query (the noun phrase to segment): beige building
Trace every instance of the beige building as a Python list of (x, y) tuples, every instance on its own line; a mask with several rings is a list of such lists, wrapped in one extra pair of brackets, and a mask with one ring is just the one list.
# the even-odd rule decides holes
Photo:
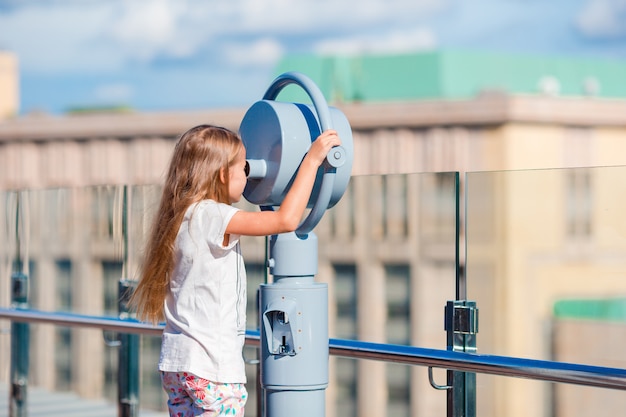
[(0, 50), (0, 122), (4, 119), (14, 117), (18, 114), (19, 104), (19, 80), (18, 61), (16, 56), (12, 53)]
[[(481, 310), (477, 352), (545, 359), (568, 357), (566, 343), (562, 352), (551, 351), (552, 305), (561, 298), (626, 296), (626, 237), (619, 219), (626, 200), (621, 178), (626, 160), (623, 143), (626, 133), (626, 100), (491, 94), (465, 100), (443, 100), (341, 105), (353, 129), (355, 152), (353, 176), (348, 192), (315, 230), (320, 240), (319, 279), (329, 282), (331, 336), (444, 349), (443, 310), (446, 300), (454, 300), (454, 171), (460, 172), (463, 209), (462, 257), (470, 295)], [(141, 242), (130, 241), (131, 259), (124, 258), (120, 232), (126, 183), (132, 185), (133, 205), (150, 210), (157, 195), (149, 184), (159, 184), (177, 134), (198, 123), (214, 123), (237, 129), (246, 109), (156, 114), (100, 114), (57, 117), (28, 116), (0, 123), (0, 187), (5, 190), (32, 189), (31, 214), (29, 258), (34, 282), (33, 307), (52, 310), (67, 309), (88, 315), (110, 311), (117, 277), (133, 275)], [(327, 393), (327, 416), (445, 415), (445, 394), (430, 387), (425, 369), (333, 358), (332, 381)], [(32, 383), (57, 390), (61, 381), (87, 396), (105, 389), (111, 359), (99, 333), (75, 330), (63, 332), (42, 326), (33, 330)], [(478, 376), (478, 416), (548, 416), (556, 396), (545, 383), (515, 379)], [(255, 285), (263, 279), (263, 240), (252, 240), (244, 246), (251, 273), (251, 318)], [(15, 244), (3, 246), (0, 286), (7, 289)], [(8, 335), (1, 335), (0, 376), (7, 379)], [(135, 238), (145, 231), (147, 220), (138, 211), (131, 220)], [(626, 357), (593, 358), (594, 363), (626, 368)], [(4, 217), (12, 218), (15, 194), (5, 193)], [(144, 376), (152, 372), (150, 355), (146, 355)], [(71, 347), (70, 353), (50, 350), (53, 345)], [(435, 378), (443, 384), (445, 373), (436, 369)], [(93, 363), (103, 363), (103, 369), (93, 372)], [(8, 297), (3, 290), (1, 303), (8, 306)], [(157, 392), (144, 395), (160, 402)], [(595, 352), (606, 351), (602, 340)], [(71, 376), (63, 381), (59, 369)], [(2, 233), (11, 237), (10, 226)]]

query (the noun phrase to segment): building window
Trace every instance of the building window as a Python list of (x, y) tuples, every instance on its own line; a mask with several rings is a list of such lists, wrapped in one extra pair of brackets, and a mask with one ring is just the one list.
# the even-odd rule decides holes
[[(72, 334), (69, 328), (55, 326), (55, 367), (56, 371), (55, 386), (57, 390), (70, 390), (72, 377)], [(57, 275), (56, 273), (57, 306), (57, 310), (68, 312), (72, 310), (72, 291), (71, 274), (72, 266), (70, 260), (60, 260), (56, 262)]]
[[(410, 327), (410, 267), (406, 265), (385, 265), (387, 309), (387, 343), (394, 344), (409, 345), (411, 337)], [(410, 416), (410, 367), (402, 364), (386, 364), (388, 398), (387, 409), (387, 415), (394, 416)]]
[(566, 171), (566, 217), (568, 238), (578, 241), (586, 241), (591, 237), (592, 231), (592, 181), (591, 170), (588, 168), (579, 168)]
[(393, 344), (410, 344), (410, 267), (407, 265), (385, 265), (386, 290), (387, 306), (387, 324), (386, 328), (387, 334), (387, 342)]
[[(593, 231), (592, 226), (593, 193), (592, 186), (592, 168), (572, 168), (564, 171), (565, 179), (565, 198), (566, 234), (569, 242), (578, 243), (588, 242)], [(592, 129), (576, 127), (564, 128), (564, 140), (566, 144), (564, 148), (564, 166), (569, 167), (588, 167), (592, 165), (594, 149), (594, 138)]]
[(338, 338), (353, 339), (357, 339), (357, 302), (356, 269), (355, 265), (337, 265), (335, 268), (335, 290), (337, 314), (336, 323), (336, 334)]
[[(119, 315), (119, 282), (122, 275), (122, 263), (118, 261), (102, 261), (103, 281), (104, 315), (116, 317)], [(117, 396), (118, 379), (117, 374), (119, 362), (118, 361), (118, 348), (114, 347), (107, 347), (104, 352), (104, 359), (103, 363), (104, 369), (104, 395), (106, 399), (115, 400)], [(112, 341), (116, 340), (118, 334), (113, 332), (103, 332), (106, 338)]]
[(123, 187), (113, 186), (103, 186), (99, 187), (94, 187), (91, 204), (92, 204), (92, 214), (93, 218), (90, 223), (92, 228), (93, 239), (101, 239), (105, 241), (114, 237), (116, 233), (129, 233), (125, 230), (125, 225), (121, 225), (122, 218), (125, 207), (123, 207), (124, 202)]
[(383, 175), (381, 178), (383, 212), (382, 214), (384, 231), (383, 232), (385, 236), (404, 237), (408, 237), (408, 206), (407, 189), (408, 187), (406, 175)]
[(440, 243), (449, 242), (455, 238), (456, 234), (456, 190), (460, 188), (458, 183), (459, 179), (457, 173), (436, 173), (432, 174), (425, 174), (420, 176), (421, 197), (420, 198), (420, 233), (427, 242)]
[[(335, 291), (337, 311), (336, 324), (336, 333), (337, 337), (347, 339), (356, 339), (357, 335), (357, 290), (356, 269), (355, 265), (335, 265)], [(337, 392), (337, 416), (356, 417), (356, 401), (357, 361), (349, 358), (336, 358)]]

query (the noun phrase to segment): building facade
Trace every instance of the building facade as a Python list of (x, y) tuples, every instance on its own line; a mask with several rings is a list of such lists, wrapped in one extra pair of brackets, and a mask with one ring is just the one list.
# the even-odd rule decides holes
[[(340, 106), (352, 125), (355, 151), (352, 180), (346, 194), (315, 229), (320, 242), (318, 279), (329, 283), (331, 336), (444, 349), (443, 306), (455, 296), (456, 191), (461, 190), (461, 260), (468, 283), (470, 299), (476, 299), (481, 312), (478, 352), (548, 359), (560, 357), (549, 351), (545, 325), (551, 321), (550, 307), (558, 298), (626, 295), (626, 247), (615, 212), (626, 199), (620, 183), (620, 167), (626, 163), (622, 150), (626, 129), (626, 100), (580, 98), (494, 94), (484, 94), (472, 99), (350, 104)], [(28, 242), (15, 240), (15, 220), (3, 227), (8, 244), (3, 246), (0, 286), (8, 288), (16, 253), (25, 258), (32, 281), (32, 306), (43, 310), (68, 310), (85, 314), (115, 314), (117, 280), (133, 277), (141, 255), (140, 236), (145, 232), (176, 136), (195, 124), (214, 123), (236, 130), (246, 109), (214, 111), (153, 114), (136, 113), (22, 117), (0, 123), (0, 189), (5, 190), (4, 218), (13, 219), (28, 203)], [(431, 389), (425, 368), (332, 358), (331, 384), (327, 392), (327, 416), (392, 416), (445, 415), (445, 393)], [(112, 389), (107, 384), (114, 380), (115, 355), (105, 346), (101, 332), (34, 326), (31, 358), (32, 384), (52, 389), (74, 389), (86, 396)], [(533, 382), (478, 377), (480, 416), (542, 415), (548, 402), (555, 402), (552, 392)], [(243, 245), (250, 275), (249, 319), (254, 321), (254, 290), (265, 278), (265, 240), (252, 238)], [(144, 340), (144, 382), (158, 385), (153, 368), (159, 340)], [(8, 337), (3, 333), (0, 345), (0, 376), (8, 378)], [(143, 396), (163, 405), (158, 389)], [(10, 304), (8, 292), (1, 291), (1, 306)], [(444, 371), (435, 370), (436, 379), (444, 382)], [(553, 211), (537, 211), (540, 202)], [(626, 367), (621, 358), (611, 365)], [(533, 190), (535, 201), (524, 199)], [(597, 207), (612, 207), (609, 214)], [(14, 191), (28, 189), (27, 196)], [(94, 363), (104, 364), (94, 372)], [(590, 285), (589, 276), (599, 279)]]
[(9, 52), (0, 50), (0, 93), (0, 121), (7, 118), (16, 117), (18, 113), (19, 105), (19, 80), (18, 61), (16, 56)]

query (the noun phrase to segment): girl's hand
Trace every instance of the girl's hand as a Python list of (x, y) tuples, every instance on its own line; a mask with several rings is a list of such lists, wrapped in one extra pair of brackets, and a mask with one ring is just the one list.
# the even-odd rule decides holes
[(291, 232), (297, 228), (301, 221), (311, 194), (319, 167), (325, 160), (332, 147), (342, 144), (336, 130), (327, 130), (321, 134), (311, 145), (299, 168), (293, 183), (282, 202), (277, 210), (268, 210), (257, 212), (249, 212), (242, 210), (237, 211), (231, 219), (226, 229), (226, 233), (233, 234), (259, 236)]
[(335, 130), (329, 129), (322, 133), (318, 137), (312, 144), (307, 154), (307, 158), (311, 158), (312, 162), (314, 162), (317, 167), (322, 164), (326, 158), (332, 147), (337, 146), (341, 144), (340, 138)]

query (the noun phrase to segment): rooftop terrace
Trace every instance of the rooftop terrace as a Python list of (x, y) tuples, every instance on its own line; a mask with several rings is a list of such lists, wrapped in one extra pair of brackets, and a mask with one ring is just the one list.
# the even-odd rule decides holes
[[(33, 387), (28, 387), (28, 403), (27, 410), (29, 416), (64, 417), (113, 417), (118, 415), (117, 404), (101, 399), (88, 400), (80, 397), (76, 394), (72, 392), (51, 392), (41, 388)], [(7, 417), (9, 412), (9, 387), (5, 384), (0, 384), (0, 417)], [(167, 417), (169, 413), (144, 410), (140, 410), (139, 417)]]

